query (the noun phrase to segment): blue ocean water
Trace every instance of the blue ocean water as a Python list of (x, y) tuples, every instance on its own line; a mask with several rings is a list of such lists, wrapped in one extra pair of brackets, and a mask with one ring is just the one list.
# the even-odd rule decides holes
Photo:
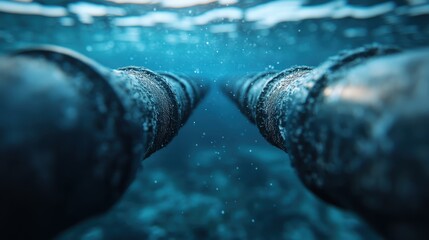
[(356, 215), (323, 202), (306, 189), (299, 180), (286, 154), (268, 143), (257, 130), (222, 93), (217, 86), (226, 81), (234, 81), (247, 74), (276, 69), (282, 70), (295, 65), (317, 65), (340, 51), (376, 42), (408, 49), (429, 45), (429, 2), (425, 0), (392, 1), (298, 0), (259, 1), (243, 0), (159, 0), (57, 1), (53, 0), (23, 1), (1, 0), (0, 5), (0, 51), (4, 53), (30, 46), (51, 44), (69, 48), (79, 52), (110, 68), (132, 65), (146, 67), (153, 70), (183, 73), (202, 80), (212, 88), (173, 141), (144, 161), (136, 179), (121, 200), (107, 213), (88, 220), (64, 232), (57, 239), (322, 239), (379, 239), (378, 235)]

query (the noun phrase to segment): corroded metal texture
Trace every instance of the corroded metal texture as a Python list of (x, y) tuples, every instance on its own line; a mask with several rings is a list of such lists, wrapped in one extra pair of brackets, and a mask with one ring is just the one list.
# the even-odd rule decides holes
[(107, 69), (76, 53), (56, 47), (47, 47), (38, 49), (25, 50), (0, 58), (0, 193), (0, 216), (2, 235), (9, 239), (15, 238), (44, 239), (51, 237), (63, 229), (81, 220), (104, 211), (117, 201), (134, 177), (141, 160), (166, 145), (177, 133), (204, 94), (206, 89), (196, 82), (169, 74), (162, 75), (144, 68), (130, 67), (113, 70)]
[(240, 92), (249, 86), (245, 84), (230, 84), (223, 89), (240, 107), (257, 115), (247, 115), (258, 127), (263, 136), (274, 145), (288, 152), (301, 179), (306, 186), (321, 198), (338, 206), (356, 211), (388, 238), (409, 239), (426, 237), (429, 225), (429, 189), (425, 186), (429, 181), (429, 95), (429, 50), (425, 49), (399, 53), (396, 49), (374, 45), (350, 51), (346, 51), (313, 69), (308, 67), (294, 67), (262, 80), (253, 79), (254, 85), (257, 101), (250, 104), (242, 99), (256, 98), (249, 89), (246, 97), (241, 97)]

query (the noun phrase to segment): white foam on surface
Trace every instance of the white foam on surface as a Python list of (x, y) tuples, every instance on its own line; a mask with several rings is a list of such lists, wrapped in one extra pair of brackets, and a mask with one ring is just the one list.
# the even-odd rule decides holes
[[(301, 6), (302, 1), (296, 1), (293, 5), (288, 3), (290, 1), (279, 1), (278, 4), (268, 5), (260, 9), (251, 8), (246, 11), (246, 20), (251, 21), (255, 21), (255, 26), (262, 28), (267, 28), (272, 27), (282, 22), (286, 22), (299, 21), (309, 19), (325, 18), (332, 15), (335, 9), (339, 7), (343, 3), (340, 1), (332, 2), (320, 5), (315, 6), (311, 6), (305, 7)], [(283, 7), (277, 6), (279, 5), (286, 5)], [(259, 15), (259, 18), (254, 17)], [(260, 10), (264, 9), (264, 11)]]
[(112, 16), (121, 16), (126, 15), (126, 11), (123, 8), (107, 6), (103, 5), (84, 2), (77, 2), (68, 5), (68, 9), (70, 13), (76, 14), (78, 17), (79, 21), (85, 24), (92, 24), (94, 21), (93, 17)]
[(200, 15), (195, 17), (191, 17), (190, 20), (192, 22), (196, 25), (205, 25), (209, 23), (213, 22), (217, 20), (227, 20), (231, 21), (235, 20), (239, 20), (243, 18), (243, 13), (241, 9), (234, 7), (230, 7), (226, 8), (221, 8), (208, 11), (203, 14)]
[(123, 8), (107, 6), (103, 5), (84, 2), (77, 2), (75, 3), (69, 4), (68, 7), (69, 11), (77, 15), (85, 15), (101, 17), (102, 16), (122, 16), (126, 15), (126, 11)]
[(298, 9), (303, 4), (303, 0), (282, 1), (276, 1), (258, 5), (254, 7), (246, 9), (245, 18), (248, 21), (261, 21), (276, 14), (275, 18), (280, 15), (284, 15), (285, 16)]
[(170, 8), (181, 8), (190, 7), (198, 5), (204, 5), (212, 3), (217, 2), (216, 0), (162, 0), (160, 4), (165, 7)]
[(370, 18), (382, 15), (392, 11), (396, 8), (394, 2), (388, 2), (366, 7), (358, 7), (349, 5), (343, 0), (334, 1), (324, 4), (309, 6), (303, 6), (304, 1), (293, 1), (281, 0), (253, 7), (246, 10), (245, 15), (245, 19), (248, 21), (253, 21), (257, 27), (264, 28), (268, 28), (276, 25), (282, 22), (299, 21), (309, 19), (332, 18), (343, 18), (347, 17), (356, 18)]
[(213, 3), (217, 3), (221, 5), (230, 5), (235, 4), (239, 1), (237, 0), (107, 0), (109, 1), (118, 4), (139, 4), (143, 5), (148, 4), (159, 4), (164, 7), (169, 8), (183, 8), (201, 5), (205, 5)]
[(159, 0), (108, 0), (106, 1), (112, 2), (118, 4), (156, 4), (160, 2)]
[(223, 8), (211, 10), (199, 15), (192, 17), (184, 17), (180, 18), (178, 14), (173, 12), (165, 11), (152, 12), (141, 16), (137, 16), (116, 18), (113, 23), (117, 26), (146, 26), (144, 27), (154, 26), (158, 24), (166, 24), (172, 28), (184, 30), (192, 30), (196, 26), (202, 25), (206, 25), (212, 22), (219, 21), (230, 21), (239, 20), (243, 18), (243, 13), (241, 9), (233, 7), (226, 7), (228, 8)]
[[(86, 24), (92, 24), (95, 17), (113, 16), (112, 21), (113, 25), (123, 27), (131, 27), (135, 26), (146, 27), (151, 27), (162, 24), (167, 28), (189, 31), (207, 25), (211, 32), (228, 32), (232, 29), (230, 24), (239, 21), (250, 24), (254, 29), (268, 29), (284, 22), (293, 22), (311, 19), (319, 19), (328, 18), (335, 19), (348, 18), (365, 19), (377, 17), (392, 12), (399, 16), (405, 15), (416, 16), (429, 14), (429, 0), (409, 0), (409, 5), (398, 7), (393, 1), (378, 3), (368, 6), (360, 6), (350, 5), (344, 0), (334, 0), (323, 4), (313, 5), (305, 5), (307, 0), (279, 0), (264, 3), (244, 9), (232, 5), (237, 4), (240, 0), (106, 0), (112, 3), (108, 5), (91, 3), (82, 1), (68, 4), (67, 7), (48, 5), (44, 5), (26, 0), (14, 1), (0, 1), (0, 12), (29, 15), (37, 15), (51, 17), (61, 17), (76, 15), (80, 22)], [(198, 15), (192, 15), (193, 8), (189, 10), (189, 14), (184, 14), (180, 11), (176, 11), (171, 8), (184, 8), (209, 4), (219, 4), (215, 7), (203, 7), (208, 10)], [(149, 10), (144, 15), (128, 16), (129, 10), (139, 12), (145, 11), (141, 4), (157, 4), (156, 11)], [(71, 25), (69, 22), (61, 20), (60, 23), (65, 26)], [(124, 7), (118, 4), (134, 4), (133, 9), (129, 6)], [(354, 35), (352, 31), (345, 35)], [(220, 23), (225, 24), (223, 29)]]
[(44, 16), (49, 17), (62, 17), (67, 15), (67, 11), (64, 7), (58, 6), (49, 6), (36, 3), (13, 2), (0, 1), (0, 12), (12, 13), (13, 14), (36, 15)]
[(372, 6), (366, 7), (359, 7), (347, 5), (345, 5), (335, 11), (332, 16), (334, 18), (342, 18), (349, 17), (363, 19), (370, 18), (378, 16), (385, 14), (394, 10), (396, 6), (395, 3), (391, 2), (385, 2), (387, 3), (383, 3)]
[(147, 27), (154, 26), (158, 24), (167, 24), (172, 23), (178, 20), (178, 16), (176, 13), (170, 12), (164, 12), (158, 11), (160, 12), (152, 12), (142, 16), (123, 17), (114, 19), (114, 24), (117, 26), (142, 26)]

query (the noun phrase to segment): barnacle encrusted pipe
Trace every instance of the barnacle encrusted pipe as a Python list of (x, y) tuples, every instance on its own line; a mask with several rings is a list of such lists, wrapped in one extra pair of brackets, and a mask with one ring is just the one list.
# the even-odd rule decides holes
[(207, 90), (200, 83), (170, 74), (159, 74), (141, 67), (128, 67), (112, 70), (106, 68), (72, 51), (55, 47), (23, 50), (0, 58), (0, 234), (0, 238), (11, 239), (48, 239), (63, 229), (81, 220), (104, 211), (117, 201), (132, 180), (142, 159), (166, 145), (177, 133)]
[(323, 199), (338, 206), (356, 211), (389, 239), (416, 239), (426, 237), (429, 227), (429, 133), (429, 48), (401, 53), (396, 49), (377, 45), (372, 45), (351, 51), (345, 51), (316, 68), (306, 67), (294, 67), (278, 73), (266, 73), (234, 82), (230, 82), (224, 86), (224, 92), (234, 101), (250, 120), (255, 123), (264, 137), (271, 143), (287, 152), (303, 183), (316, 194)]

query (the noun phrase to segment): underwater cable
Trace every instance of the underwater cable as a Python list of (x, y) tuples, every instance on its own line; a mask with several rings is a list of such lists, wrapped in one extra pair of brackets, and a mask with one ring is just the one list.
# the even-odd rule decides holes
[(84, 219), (107, 210), (120, 198), (133, 179), (141, 161), (170, 142), (206, 93), (206, 87), (196, 81), (166, 73), (157, 73), (143, 67), (127, 67), (114, 70), (107, 69), (79, 54), (62, 48), (49, 46), (40, 48), (23, 50), (0, 58), (0, 164), (0, 239), (45, 239), (50, 238), (62, 230)]
[(429, 232), (429, 189), (426, 184), (429, 179), (429, 49), (414, 50), (400, 53), (397, 49), (378, 45), (372, 45), (349, 51), (345, 51), (315, 68), (303, 66), (295, 67), (276, 73), (263, 73), (225, 84), (222, 89), (238, 106), (251, 122), (255, 123), (264, 137), (272, 144), (289, 153), (293, 165), (303, 183), (314, 193), (329, 203), (357, 212), (384, 236), (389, 239), (425, 239)]

